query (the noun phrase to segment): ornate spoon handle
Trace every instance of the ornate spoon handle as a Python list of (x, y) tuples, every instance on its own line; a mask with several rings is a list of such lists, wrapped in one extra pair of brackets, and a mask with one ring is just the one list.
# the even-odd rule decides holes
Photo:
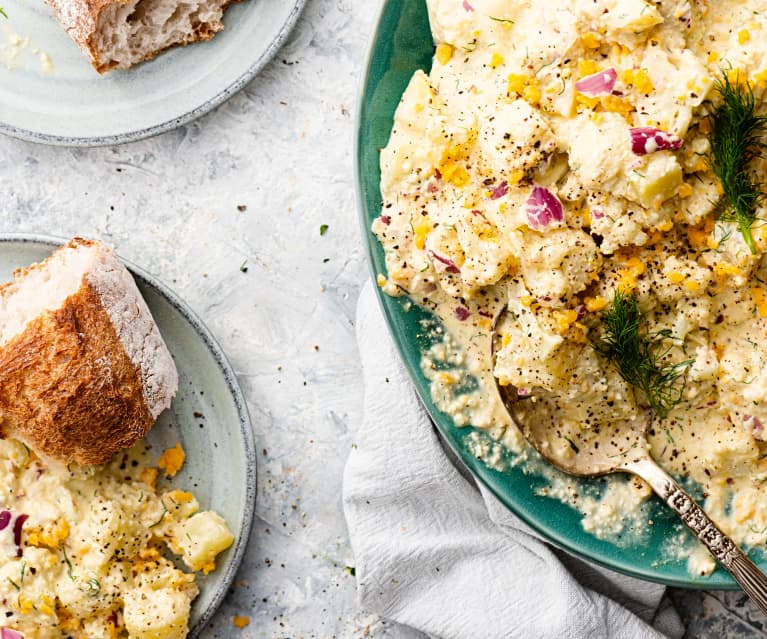
[(639, 476), (650, 484), (654, 491), (671, 507), (725, 569), (728, 570), (744, 591), (763, 612), (767, 615), (767, 577), (743, 552), (737, 545), (714, 524), (704, 511), (678, 483), (652, 460), (648, 458), (626, 464), (625, 469)]

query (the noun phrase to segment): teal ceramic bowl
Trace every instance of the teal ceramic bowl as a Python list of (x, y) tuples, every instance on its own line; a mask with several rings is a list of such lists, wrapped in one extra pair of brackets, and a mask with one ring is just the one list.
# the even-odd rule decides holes
[[(181, 471), (171, 481), (172, 485), (192, 491), (198, 499), (202, 509), (214, 509), (226, 520), (235, 537), (235, 543), (217, 559), (217, 570), (206, 576), (198, 575), (199, 596), (193, 603), (189, 639), (201, 638), (205, 626), (225, 597), (245, 552), (254, 511), (256, 490), (256, 458), (252, 431), (246, 404), (235, 375), (223, 352), (209, 331), (191, 309), (163, 284), (137, 267), (127, 264), (147, 303), (176, 364), (179, 374), (179, 390), (169, 410), (162, 413), (147, 438), (155, 455), (181, 441), (187, 457)], [(0, 235), (0, 282), (8, 281), (15, 268), (41, 261), (64, 242), (58, 238), (24, 235)]]
[[(499, 471), (490, 468), (471, 454), (465, 441), (472, 428), (457, 428), (450, 416), (438, 410), (431, 400), (428, 383), (421, 372), (419, 364), (422, 352), (428, 345), (419, 324), (430, 316), (418, 308), (384, 294), (378, 289), (379, 300), (394, 339), (421, 399), (444, 438), (466, 467), (498, 497), (508, 508), (553, 544), (581, 557), (626, 574), (679, 587), (725, 589), (737, 587), (729, 574), (720, 568), (708, 577), (693, 576), (688, 572), (685, 561), (672, 558), (662, 550), (671, 538), (688, 535), (674, 515), (658, 499), (649, 505), (646, 517), (654, 521), (641, 536), (641, 544), (629, 539), (601, 540), (582, 529), (580, 513), (561, 502), (537, 494), (546, 481), (523, 465)], [(366, 68), (363, 75), (357, 116), (356, 161), (358, 200), (364, 241), (367, 247), (373, 275), (386, 272), (383, 250), (370, 229), (371, 223), (381, 212), (379, 150), (387, 144), (396, 106), (413, 73), (418, 69), (430, 70), (434, 50), (430, 32), (425, 0), (385, 0), (372, 38)], [(603, 484), (601, 480), (578, 480), (580, 490), (597, 492)], [(767, 562), (755, 557), (763, 569), (767, 568)]]

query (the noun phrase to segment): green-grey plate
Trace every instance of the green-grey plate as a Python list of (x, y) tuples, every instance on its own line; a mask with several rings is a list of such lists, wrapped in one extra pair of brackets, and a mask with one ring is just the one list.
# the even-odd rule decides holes
[[(147, 438), (156, 455), (180, 441), (187, 455), (181, 471), (172, 480), (173, 485), (192, 491), (198, 499), (202, 509), (214, 509), (226, 520), (235, 537), (235, 543), (217, 559), (217, 569), (207, 576), (197, 575), (200, 594), (193, 604), (189, 639), (200, 637), (205, 626), (226, 595), (245, 552), (254, 511), (256, 490), (256, 458), (252, 431), (246, 404), (235, 375), (223, 352), (209, 331), (188, 306), (164, 285), (138, 267), (127, 263), (175, 361), (179, 375), (179, 391), (170, 408), (161, 415)], [(64, 241), (60, 239), (35, 235), (4, 235), (0, 236), (0, 282), (8, 281), (15, 268), (41, 261)]]
[[(649, 507), (653, 523), (642, 537), (642, 543), (618, 539), (611, 541), (601, 540), (582, 529), (580, 513), (559, 501), (536, 494), (546, 480), (527, 472), (523, 464), (499, 472), (488, 467), (468, 450), (465, 440), (472, 428), (457, 428), (450, 416), (440, 411), (430, 397), (429, 386), (420, 369), (421, 354), (428, 343), (421, 329), (421, 321), (432, 318), (419, 308), (384, 294), (378, 289), (379, 299), (391, 332), (420, 397), (444, 438), (465, 465), (512, 511), (555, 545), (575, 554), (626, 574), (675, 586), (698, 588), (735, 588), (735, 583), (721, 567), (708, 577), (693, 576), (688, 572), (685, 561), (672, 558), (661, 550), (673, 535), (679, 535), (681, 528), (675, 516), (658, 501)], [(413, 73), (418, 69), (430, 70), (434, 50), (425, 0), (385, 0), (370, 46), (366, 70), (363, 74), (357, 116), (356, 162), (358, 201), (364, 240), (367, 246), (373, 275), (386, 272), (383, 249), (370, 230), (371, 223), (381, 212), (379, 150), (387, 144), (398, 102)], [(600, 480), (579, 480), (584, 490), (598, 490)], [(767, 562), (757, 556), (762, 569), (767, 568)]]
[[(306, 0), (244, 0), (232, 3), (224, 15), (225, 29), (209, 41), (167, 51), (151, 60), (124, 71), (113, 71), (100, 76), (68, 35), (54, 19), (44, 0), (1, 0), (8, 19), (0, 18), (0, 132), (35, 142), (72, 146), (92, 146), (125, 143), (169, 130), (199, 117), (237, 92), (258, 73), (280, 47), (298, 18)], [(39, 58), (43, 52), (52, 59), (52, 68), (47, 71)], [(17, 35), (23, 44), (12, 47)]]

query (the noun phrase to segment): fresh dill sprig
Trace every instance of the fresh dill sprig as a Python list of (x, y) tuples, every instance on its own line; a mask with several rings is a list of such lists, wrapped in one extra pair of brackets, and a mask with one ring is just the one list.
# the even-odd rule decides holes
[(639, 307), (635, 296), (616, 291), (612, 304), (603, 317), (605, 328), (603, 337), (593, 345), (596, 352), (614, 364), (622, 378), (628, 383), (642, 392), (649, 406), (659, 417), (664, 418), (682, 399), (684, 384), (683, 376), (687, 368), (693, 363), (692, 359), (673, 364), (662, 361), (671, 349), (673, 338), (669, 329), (652, 332), (648, 332), (647, 319)]
[(7, 19), (8, 17), (6, 13), (2, 7), (0, 7), (0, 15)]
[(722, 103), (713, 115), (710, 162), (711, 168), (721, 184), (725, 201), (725, 208), (719, 219), (735, 222), (745, 242), (752, 254), (757, 252), (751, 229), (756, 217), (756, 208), (763, 195), (761, 185), (748, 170), (748, 166), (753, 159), (760, 156), (764, 145), (760, 138), (767, 125), (767, 117), (755, 114), (756, 103), (752, 87), (747, 81), (731, 81), (727, 73), (723, 74), (716, 87), (722, 98)]

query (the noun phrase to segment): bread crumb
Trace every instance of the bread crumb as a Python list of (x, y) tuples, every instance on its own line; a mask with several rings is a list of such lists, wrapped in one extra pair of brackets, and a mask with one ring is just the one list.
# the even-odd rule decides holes
[(175, 476), (179, 471), (183, 465), (185, 460), (185, 452), (178, 442), (175, 447), (165, 450), (158, 460), (157, 464), (159, 468), (165, 471), (165, 475), (169, 478)]
[(233, 625), (238, 628), (244, 628), (250, 624), (250, 618), (248, 617), (236, 615), (233, 619)]

